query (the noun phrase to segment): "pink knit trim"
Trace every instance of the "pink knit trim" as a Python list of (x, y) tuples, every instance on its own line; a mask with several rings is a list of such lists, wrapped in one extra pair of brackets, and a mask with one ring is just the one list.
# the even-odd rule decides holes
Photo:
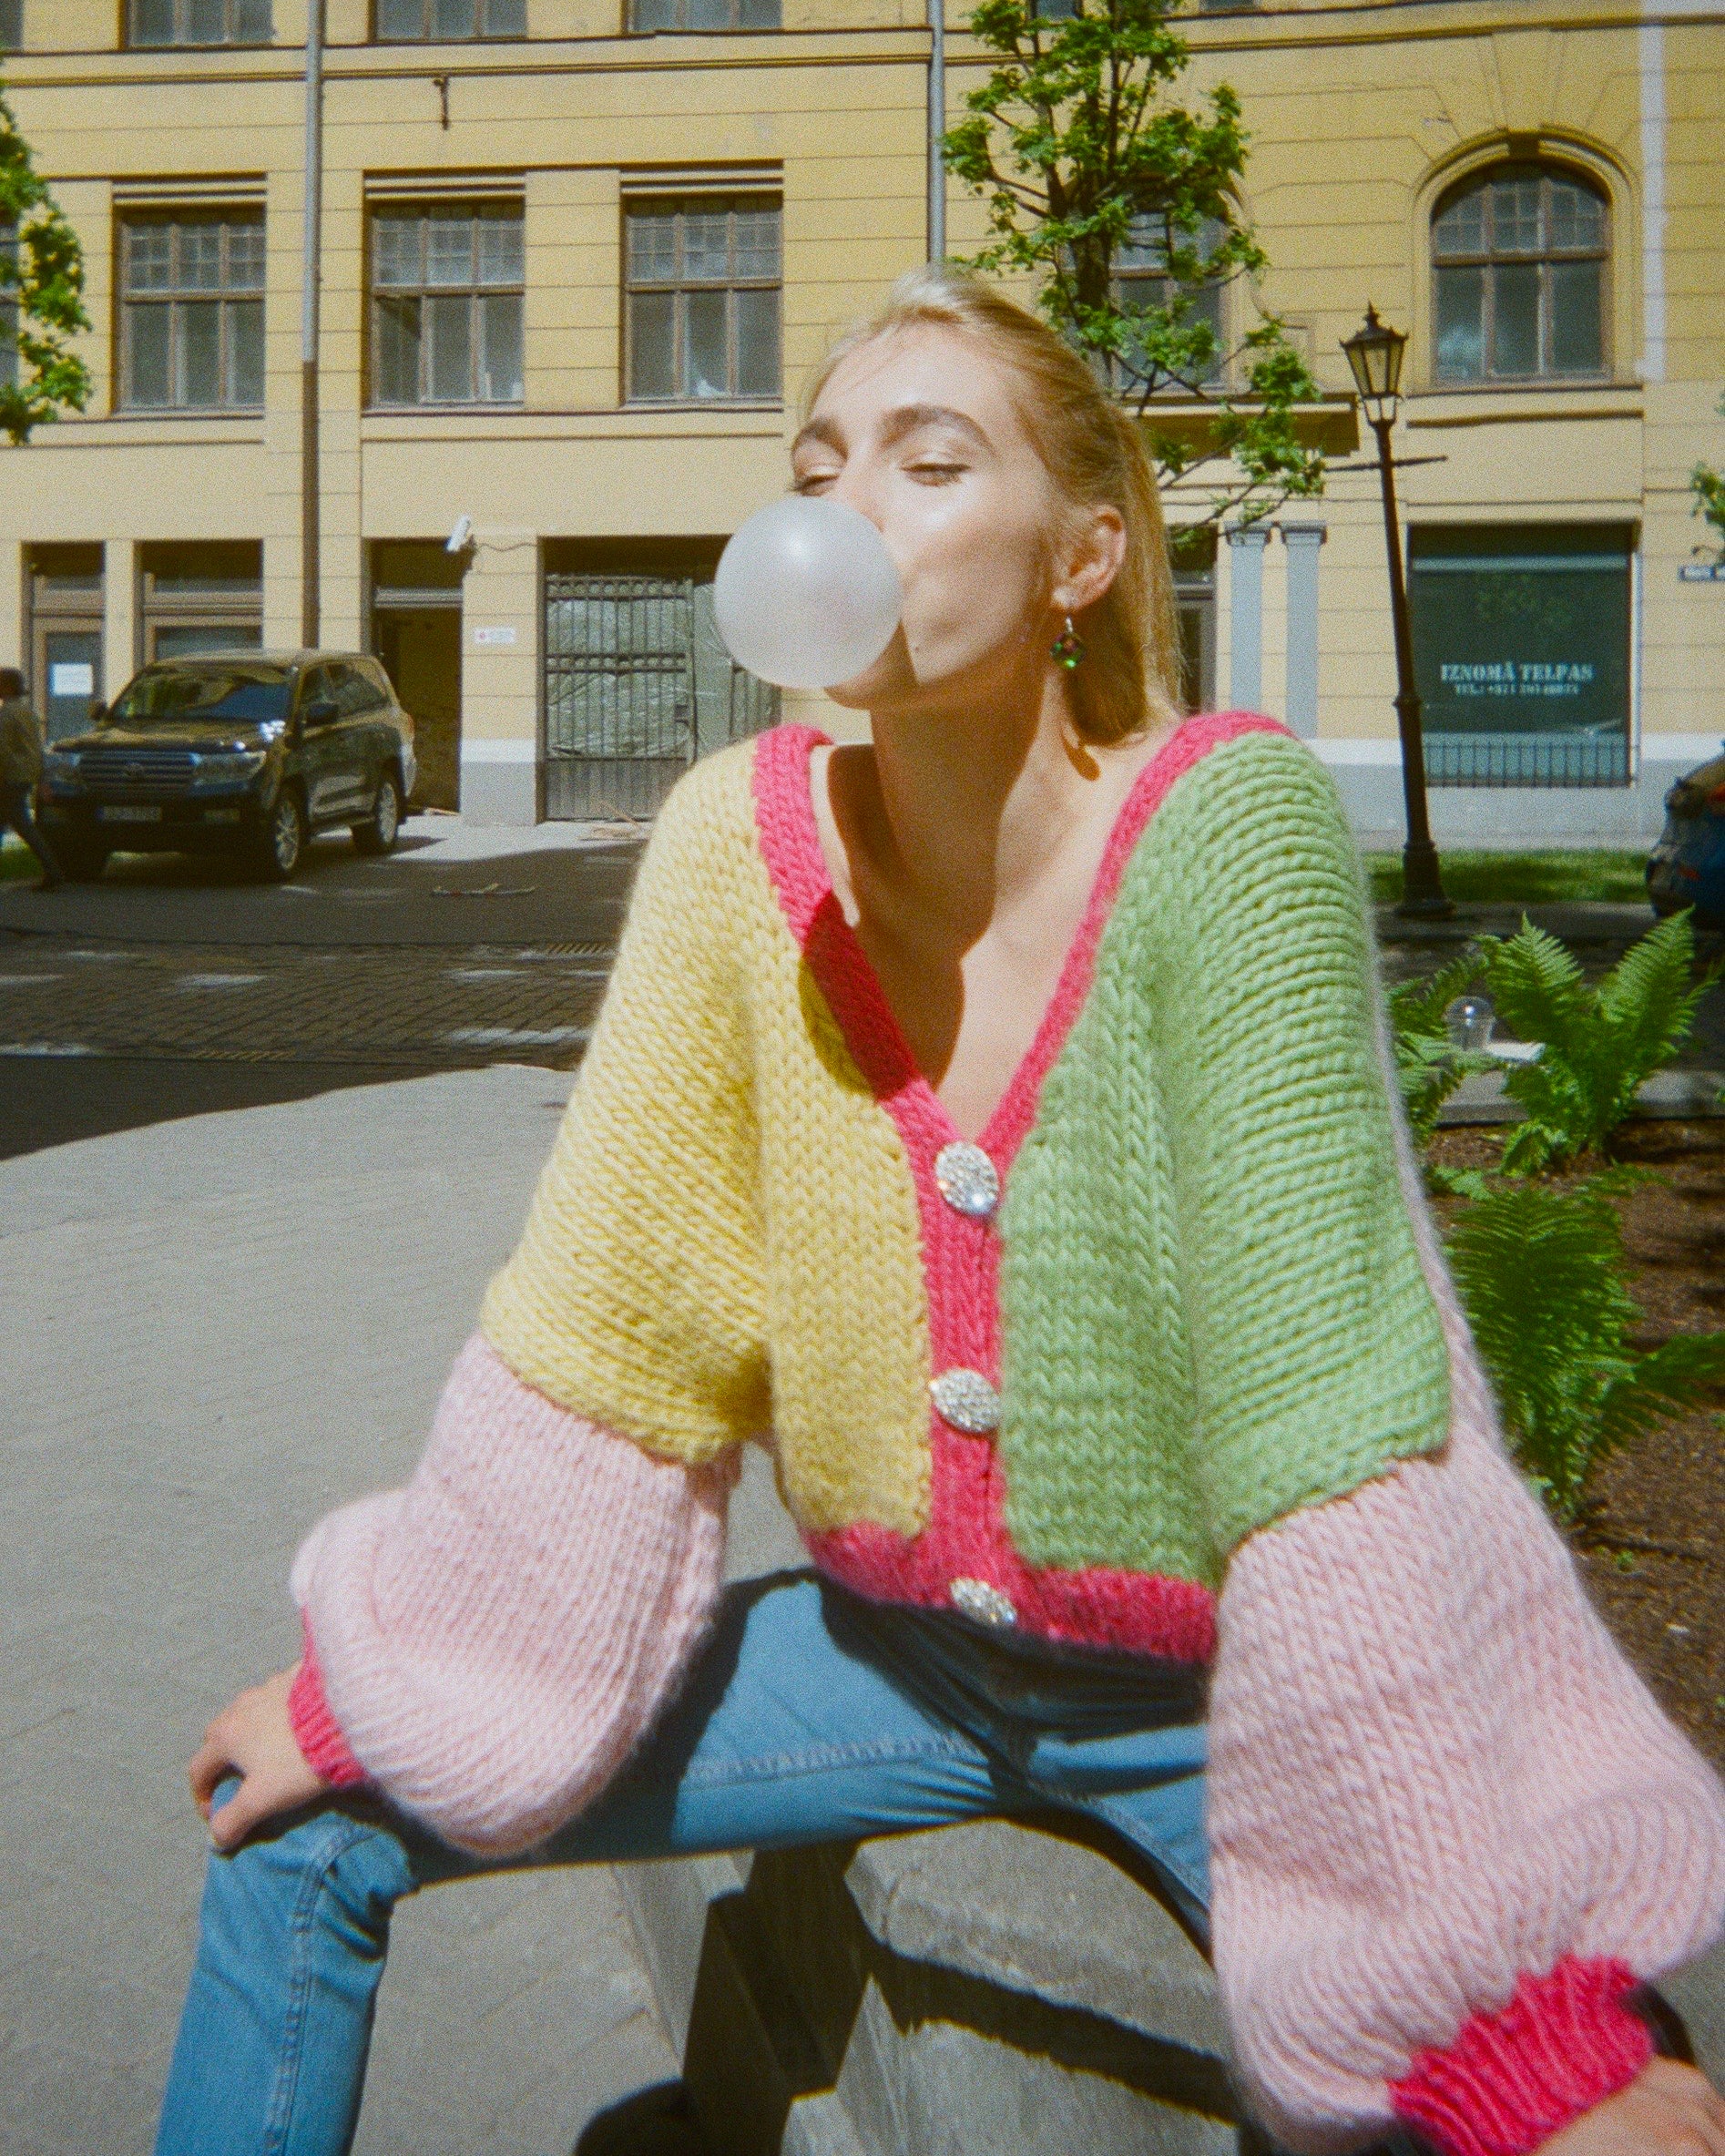
[(352, 1753), (327, 1701), (309, 1621), (301, 1613), (303, 1647), (301, 1661), (288, 1697), (288, 1712), (296, 1742), (308, 1765), (330, 1788), (348, 1788), (363, 1783), (369, 1778)]
[[(813, 728), (785, 726), (758, 738), (752, 767), (759, 843), (782, 912), (852, 1058), (902, 1139), (918, 1196), (934, 1368), (972, 1368), (999, 1385), (998, 1241), (990, 1222), (958, 1213), (942, 1199), (934, 1170), (937, 1154), (960, 1135), (916, 1063), (860, 940), (845, 919), (828, 874), (811, 791), (810, 753), (828, 738)], [(893, 1601), (946, 1607), (954, 1578), (980, 1579), (1011, 1597), (1022, 1628), (1047, 1637), (1195, 1661), (1208, 1660), (1215, 1643), (1215, 1597), (1203, 1584), (1102, 1567), (1065, 1569), (1030, 1568), (1014, 1548), (1005, 1522), (1006, 1481), (994, 1442), (958, 1432), (931, 1409), (931, 1524), (913, 1539), (864, 1521), (808, 1540), (816, 1563), (857, 1592)], [(1116, 820), (1084, 914), (1034, 1039), (977, 1140), (1004, 1180), (1034, 1118), (1043, 1080), (1059, 1055), (1090, 990), (1097, 948), (1129, 860), (1150, 819), (1177, 780), (1213, 749), (1247, 732), (1289, 731), (1271, 719), (1233, 712), (1186, 720), (1138, 777)]]
[(1638, 1981), (1630, 1967), (1619, 1959), (1580, 1959), (1570, 1955), (1545, 1976), (1524, 1975), (1509, 2004), (1497, 2013), (1475, 2015), (1446, 2050), (1420, 2052), (1410, 2073), (1390, 2088), (1396, 2115), (1453, 2156), (1525, 2156), (1598, 2103), (1632, 2083), (1654, 2054), (1650, 2030), (1622, 2001)]

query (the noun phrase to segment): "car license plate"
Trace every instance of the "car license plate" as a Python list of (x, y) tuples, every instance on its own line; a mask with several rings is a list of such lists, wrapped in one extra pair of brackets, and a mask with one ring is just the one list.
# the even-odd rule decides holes
[(159, 806), (122, 805), (103, 807), (98, 810), (99, 820), (105, 823), (153, 823), (160, 821), (162, 812)]

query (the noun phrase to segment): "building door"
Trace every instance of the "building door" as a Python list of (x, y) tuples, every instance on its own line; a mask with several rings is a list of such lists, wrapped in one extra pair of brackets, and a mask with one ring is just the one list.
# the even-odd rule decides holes
[(38, 546), (30, 550), (28, 592), (30, 613), (30, 685), (34, 700), (46, 723), (48, 739), (54, 741), (85, 730), (92, 703), (103, 697), (104, 568), (102, 546)]
[(458, 608), (378, 608), (374, 618), (373, 645), (403, 708), (413, 717), (418, 770), (413, 796), (414, 806), (454, 810), (459, 808), (461, 720), (461, 614)]
[(584, 568), (547, 573), (546, 584), (545, 665), (545, 813), (549, 820), (653, 814), (683, 771), (699, 756), (776, 722), (779, 694), (734, 665), (719, 638), (712, 612), (711, 567), (717, 550), (677, 574), (672, 568), (618, 574)]
[(1179, 639), (1180, 702), (1186, 711), (1205, 711), (1216, 709), (1215, 654), (1216, 639), (1216, 536), (1213, 527), (1169, 531), (1169, 537)]
[(387, 672), (402, 705), (413, 719), (418, 771), (413, 800), (415, 807), (458, 810), (461, 741), (463, 582), (468, 561), (436, 541), (378, 541), (372, 548), (372, 648)]

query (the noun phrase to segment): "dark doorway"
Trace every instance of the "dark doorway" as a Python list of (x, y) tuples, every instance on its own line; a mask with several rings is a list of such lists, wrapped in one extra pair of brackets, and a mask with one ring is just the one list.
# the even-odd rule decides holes
[(373, 647), (414, 722), (418, 773), (413, 806), (458, 810), (461, 740), (461, 656), (462, 585), (467, 564), (466, 555), (452, 555), (437, 541), (379, 541), (373, 547)]

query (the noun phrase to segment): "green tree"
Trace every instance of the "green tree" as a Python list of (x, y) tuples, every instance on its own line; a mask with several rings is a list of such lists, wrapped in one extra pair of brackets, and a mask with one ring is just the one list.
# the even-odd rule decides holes
[[(1725, 475), (1703, 461), (1698, 461), (1690, 474), (1690, 485), (1694, 499), (1693, 513), (1711, 527), (1716, 560), (1725, 566)], [(1720, 416), (1725, 417), (1725, 396), (1719, 404)]]
[[(1287, 499), (1322, 492), (1323, 457), (1297, 439), (1293, 409), (1319, 393), (1279, 318), (1263, 312), (1228, 350), (1219, 336), (1205, 292), (1261, 276), (1267, 259), (1244, 220), (1237, 194), (1249, 145), (1236, 93), (1224, 84), (1186, 107), (1174, 95), (1190, 49), (1170, 23), (1171, 0), (980, 0), (968, 27), (1002, 62), (966, 100), (970, 114), (942, 138), (946, 166), (987, 204), (992, 240), (965, 264), (985, 271), (1035, 275), (1043, 315), (1107, 371), (1145, 421), (1164, 485), (1215, 465), (1209, 517), (1258, 520)], [(1178, 425), (1173, 399), (1207, 407), (1201, 425)], [(1123, 259), (1149, 276), (1119, 277)]]
[(36, 169), (29, 148), (4, 97), (0, 95), (0, 425), (15, 446), (26, 443), (34, 426), (56, 418), (64, 410), (84, 410), (93, 388), (87, 368), (71, 349), (70, 338), (91, 326), (82, 301), (84, 272), (81, 244)]

